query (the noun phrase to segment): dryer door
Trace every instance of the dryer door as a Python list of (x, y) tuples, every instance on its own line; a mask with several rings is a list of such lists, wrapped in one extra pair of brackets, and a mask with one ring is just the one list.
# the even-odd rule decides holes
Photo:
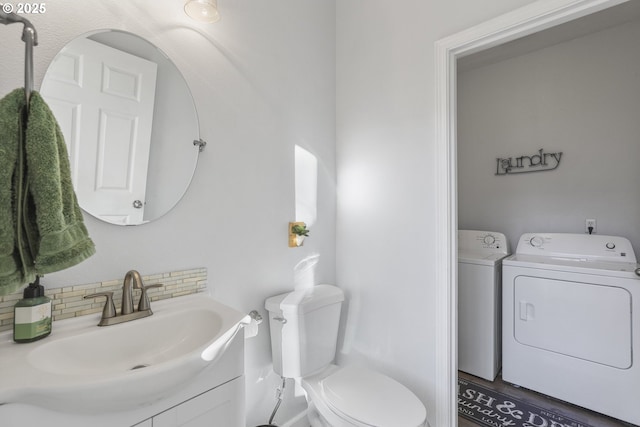
[(622, 369), (627, 369), (632, 365), (631, 295), (626, 289), (619, 287), (572, 281), (518, 275), (515, 279), (514, 306), (514, 334), (517, 341), (522, 344), (573, 357)]

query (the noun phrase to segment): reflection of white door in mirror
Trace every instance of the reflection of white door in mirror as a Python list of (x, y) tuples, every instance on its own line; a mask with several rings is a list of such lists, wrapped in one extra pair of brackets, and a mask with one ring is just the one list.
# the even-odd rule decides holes
[(68, 147), (73, 174), (74, 185), (81, 207), (93, 215), (110, 223), (127, 225), (143, 223), (143, 218), (156, 84), (157, 64), (88, 39), (81, 38), (70, 42), (54, 60), (41, 87), (41, 93), (58, 119)]

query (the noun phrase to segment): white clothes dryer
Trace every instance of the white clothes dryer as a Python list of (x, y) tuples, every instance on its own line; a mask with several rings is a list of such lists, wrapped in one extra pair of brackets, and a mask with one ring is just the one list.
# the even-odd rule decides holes
[(501, 367), (501, 279), (502, 259), (509, 254), (508, 243), (504, 234), (495, 232), (468, 230), (458, 230), (458, 369), (493, 382)]
[(640, 279), (635, 272), (638, 267), (630, 241), (622, 237), (581, 234), (547, 233), (527, 233), (520, 237), (515, 254), (503, 260), (503, 361), (502, 376), (504, 380), (640, 426), (640, 408), (637, 389), (640, 383)]

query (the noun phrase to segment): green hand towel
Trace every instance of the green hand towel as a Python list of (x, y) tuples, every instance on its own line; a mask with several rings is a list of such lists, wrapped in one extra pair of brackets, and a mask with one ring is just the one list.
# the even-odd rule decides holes
[[(0, 176), (0, 229), (0, 295), (12, 292), (20, 286), (33, 280), (35, 276), (54, 272), (76, 265), (95, 253), (95, 247), (88, 235), (72, 184), (66, 145), (57, 121), (39, 93), (32, 91), (25, 131), (20, 132), (20, 113), (24, 104), (24, 91), (16, 90), (0, 101), (0, 168), (4, 170)], [(3, 203), (7, 197), (11, 201), (10, 218), (6, 218), (7, 213)], [(14, 171), (11, 178), (7, 178), (4, 169), (5, 164)], [(5, 221), (13, 229), (12, 238), (5, 232)], [(6, 159), (2, 152), (6, 145), (8, 151), (15, 150)], [(24, 152), (21, 157), (20, 148), (21, 139), (24, 146)], [(23, 170), (22, 180), (15, 172)], [(10, 194), (2, 196), (8, 186)], [(6, 129), (2, 118), (7, 119)], [(24, 164), (19, 164), (22, 157)]]
[(18, 88), (0, 100), (0, 296), (15, 292), (25, 281), (22, 269), (22, 263), (17, 248), (17, 226), (16, 222), (17, 210), (16, 204), (17, 190), (17, 182), (14, 177), (17, 168), (19, 147), (21, 143), (22, 112), (25, 104), (24, 90)]

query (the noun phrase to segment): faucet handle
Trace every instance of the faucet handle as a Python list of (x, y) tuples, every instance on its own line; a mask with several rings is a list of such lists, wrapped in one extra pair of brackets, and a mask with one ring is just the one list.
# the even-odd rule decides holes
[(157, 288), (165, 285), (159, 283), (145, 286), (141, 282), (141, 294), (140, 299), (138, 305), (138, 311), (142, 311), (149, 310), (150, 312), (150, 302), (149, 298), (147, 294), (147, 290), (153, 288)]
[(102, 317), (99, 326), (102, 326), (104, 320), (109, 318), (116, 317), (116, 311), (115, 306), (113, 300), (113, 292), (107, 291), (108, 292), (103, 292), (86, 295), (85, 294), (84, 299), (104, 296), (106, 299), (102, 314)]

